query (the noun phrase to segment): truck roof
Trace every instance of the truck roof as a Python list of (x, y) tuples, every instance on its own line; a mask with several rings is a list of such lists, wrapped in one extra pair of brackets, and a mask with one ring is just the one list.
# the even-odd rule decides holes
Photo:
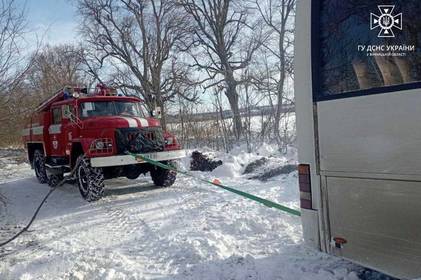
[[(69, 96), (65, 97), (65, 88), (61, 89), (58, 91), (51, 97), (42, 102), (35, 110), (37, 112), (46, 111), (50, 109), (51, 105), (56, 104), (67, 104), (72, 102), (76, 99), (82, 100), (87, 102), (92, 101), (110, 101), (115, 100), (115, 101), (138, 102), (143, 102), (143, 100), (137, 97), (133, 96), (123, 96), (115, 95), (107, 96), (109, 95), (104, 95), (102, 90), (107, 89), (103, 86), (101, 86), (100, 90), (95, 92), (91, 94), (81, 94), (77, 97)], [(83, 89), (77, 88), (71, 88), (76, 92), (81, 93)]]
[(51, 105), (62, 105), (71, 103), (75, 100), (79, 100), (79, 102), (85, 102), (106, 101), (110, 101), (131, 102), (142, 102), (143, 100), (139, 99), (141, 98), (126, 96), (82, 96), (84, 97), (75, 98), (71, 98), (64, 100), (51, 103)]

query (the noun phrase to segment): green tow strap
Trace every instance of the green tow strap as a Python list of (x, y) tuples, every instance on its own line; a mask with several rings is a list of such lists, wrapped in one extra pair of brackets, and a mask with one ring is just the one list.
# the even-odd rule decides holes
[(297, 216), (301, 216), (301, 212), (299, 211), (285, 206), (263, 198), (253, 195), (249, 193), (238, 190), (221, 184), (197, 177), (190, 173), (185, 171), (179, 170), (176, 168), (151, 159), (144, 155), (138, 154), (131, 154), (137, 161), (142, 162), (146, 162), (164, 169), (176, 171), (176, 172), (193, 178), (200, 181), (216, 186), (220, 188), (239, 195), (252, 200), (260, 203), (268, 207), (277, 209), (288, 213)]

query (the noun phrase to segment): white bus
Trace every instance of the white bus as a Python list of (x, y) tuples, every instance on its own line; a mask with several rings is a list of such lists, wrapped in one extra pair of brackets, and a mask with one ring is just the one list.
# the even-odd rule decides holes
[(421, 0), (297, 0), (295, 47), (295, 87), (299, 160), (300, 194), (304, 237), (307, 244), (324, 252), (345, 258), (362, 265), (402, 279), (421, 278)]

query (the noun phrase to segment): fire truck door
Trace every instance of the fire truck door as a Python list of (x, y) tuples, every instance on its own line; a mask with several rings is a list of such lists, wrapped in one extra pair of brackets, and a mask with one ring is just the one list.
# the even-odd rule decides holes
[(72, 145), (74, 137), (78, 135), (78, 127), (74, 120), (76, 118), (76, 113), (74, 107), (70, 105), (63, 105), (62, 108), (62, 118), (64, 143), (65, 155), (68, 156), (71, 154)]
[(63, 136), (63, 123), (61, 107), (57, 106), (58, 107), (52, 107), (51, 110), (51, 124), (48, 129), (49, 135), (49, 139), (50, 143), (49, 144), (51, 148), (51, 156), (56, 157), (61, 157), (65, 155), (64, 150), (65, 152), (65, 144), (64, 142), (65, 140)]

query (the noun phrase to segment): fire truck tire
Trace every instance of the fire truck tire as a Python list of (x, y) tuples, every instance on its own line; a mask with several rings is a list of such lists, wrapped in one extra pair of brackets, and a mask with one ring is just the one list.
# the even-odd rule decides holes
[[(163, 169), (163, 168), (155, 166), (154, 165), (150, 171), (150, 174), (155, 186), (162, 187), (168, 187), (174, 184), (174, 183), (176, 179), (176, 172), (172, 170)], [(171, 162), (162, 162), (165, 164), (169, 165), (173, 165), (173, 163)]]
[(35, 150), (33, 156), (33, 165), (35, 172), (35, 174), (39, 182), (42, 184), (48, 183), (48, 178), (46, 170), (45, 161), (45, 157), (42, 151), (40, 150)]
[(102, 198), (104, 191), (105, 184), (104, 183), (104, 176), (103, 172), (101, 168), (96, 168), (91, 166), (89, 160), (84, 156), (79, 156), (79, 165), (76, 172), (78, 186), (81, 194), (83, 198), (89, 202), (96, 201)]

